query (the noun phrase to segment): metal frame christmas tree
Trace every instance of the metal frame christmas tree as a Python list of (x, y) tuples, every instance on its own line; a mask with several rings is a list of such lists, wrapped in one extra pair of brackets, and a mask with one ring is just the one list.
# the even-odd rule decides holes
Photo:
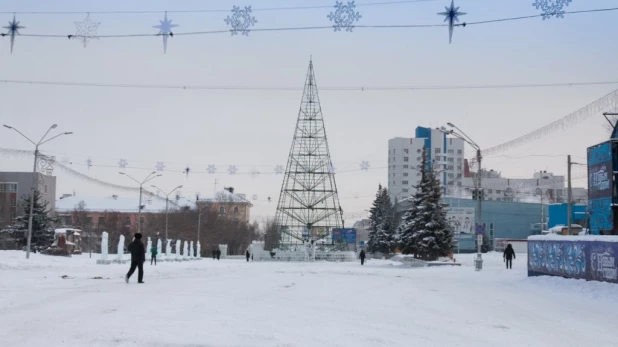
[(334, 172), (329, 150), (323, 117), (319, 99), (312, 61), (310, 61), (299, 113), (278, 203), (276, 215), (276, 221), (280, 234), (280, 248), (287, 248), (306, 243), (323, 243), (327, 245), (332, 244), (331, 235), (332, 229), (343, 227), (342, 210), (339, 201)]

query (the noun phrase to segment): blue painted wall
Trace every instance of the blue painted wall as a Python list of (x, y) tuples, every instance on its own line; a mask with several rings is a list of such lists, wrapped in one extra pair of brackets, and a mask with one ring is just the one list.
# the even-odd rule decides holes
[(415, 131), (415, 137), (418, 138), (423, 138), (425, 139), (425, 143), (424, 145), (427, 150), (427, 165), (429, 168), (429, 166), (431, 162), (432, 155), (431, 146), (431, 129), (429, 128), (421, 127), (417, 127)]
[[(548, 209), (549, 219), (548, 223), (548, 227), (551, 228), (558, 225), (567, 225), (568, 203), (564, 203), (562, 204), (553, 204), (549, 205)], [(586, 205), (572, 205), (572, 220), (574, 224), (578, 224), (582, 225), (586, 220)]]

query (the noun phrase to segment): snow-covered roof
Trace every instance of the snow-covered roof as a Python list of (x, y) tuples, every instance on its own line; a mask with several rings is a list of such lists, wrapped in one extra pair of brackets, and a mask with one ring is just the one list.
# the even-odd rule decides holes
[[(119, 212), (138, 212), (139, 196), (119, 196), (97, 197), (91, 197), (72, 196), (56, 200), (55, 209), (58, 212), (72, 212), (82, 200), (85, 204), (84, 209), (90, 212), (114, 211)], [(142, 212), (147, 213), (160, 212), (164, 212), (166, 208), (166, 202), (163, 198), (147, 196), (142, 196), (142, 205), (144, 205)], [(169, 207), (170, 210), (176, 209), (180, 206), (187, 206), (193, 209), (195, 204), (184, 199), (179, 201), (179, 205), (176, 205), (175, 201), (170, 200)]]
[(244, 203), (251, 204), (251, 202), (246, 198), (244, 194), (239, 194), (231, 193), (226, 190), (222, 190), (213, 195), (204, 197), (200, 196), (198, 202), (225, 202)]

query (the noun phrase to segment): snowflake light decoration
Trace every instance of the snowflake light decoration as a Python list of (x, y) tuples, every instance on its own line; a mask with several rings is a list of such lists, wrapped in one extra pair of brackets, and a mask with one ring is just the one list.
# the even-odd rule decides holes
[(85, 49), (90, 39), (96, 39), (97, 33), (98, 28), (101, 22), (95, 22), (89, 19), (89, 12), (86, 17), (83, 21), (79, 22), (74, 22), (76, 26), (76, 32), (75, 37), (79, 39), (83, 44)]
[(248, 36), (250, 31), (250, 27), (254, 26), (257, 22), (256, 18), (251, 15), (252, 11), (251, 6), (245, 6), (243, 9), (238, 6), (233, 6), (232, 15), (224, 19), (225, 23), (231, 27), (230, 31), (232, 36), (237, 35), (239, 31), (243, 35)]
[(121, 159), (118, 163), (120, 169), (126, 169), (128, 165), (128, 161), (125, 159)]
[[(452, 0), (450, 7), (445, 7), (445, 12), (438, 13), (438, 15), (446, 16), (444, 22), (449, 21), (449, 45), (452, 41), (452, 38), (455, 25), (456, 22), (460, 22), (458, 16), (467, 14), (459, 11), (459, 7), (455, 7), (454, 0)], [(461, 24), (465, 27), (466, 23)]]
[(235, 175), (237, 171), (237, 169), (236, 165), (230, 165), (227, 170), (230, 175)]
[(171, 24), (173, 20), (168, 20), (167, 16), (167, 12), (165, 12), (165, 14), (164, 19), (159, 21), (160, 23), (159, 25), (153, 26), (153, 28), (158, 29), (159, 29), (159, 31), (158, 35), (162, 35), (163, 41), (164, 54), (166, 53), (168, 37), (173, 37), (173, 33), (171, 29), (179, 26), (176, 24)]
[(331, 166), (330, 169), (330, 173), (333, 174), (336, 172), (336, 168), (333, 166)]
[(369, 162), (367, 161), (362, 161), (360, 164), (360, 169), (365, 171), (369, 170), (370, 166)]
[(258, 196), (259, 195), (256, 194), (252, 195), (252, 200), (256, 201), (257, 199), (258, 201)]
[(156, 166), (155, 164), (155, 169), (157, 172), (161, 172), (165, 170), (166, 166), (165, 166), (164, 162), (157, 162)]
[(344, 27), (348, 32), (352, 32), (355, 22), (359, 21), (362, 17), (359, 12), (355, 11), (356, 6), (354, 1), (348, 1), (346, 5), (341, 1), (337, 1), (334, 7), (335, 11), (330, 13), (327, 17), (333, 24), (334, 32), (341, 31)]
[(183, 170), (184, 174), (185, 172), (186, 178), (188, 178), (188, 176), (191, 170), (189, 166), (188, 166)]
[(282, 165), (277, 165), (274, 170), (276, 174), (282, 174), (284, 173), (284, 169)]
[(542, 9), (542, 20), (550, 19), (553, 15), (557, 18), (564, 18), (565, 12), (563, 8), (569, 5), (573, 0), (535, 0), (532, 5), (538, 9)]
[(8, 26), (2, 27), (5, 29), (9, 29), (7, 33), (1, 35), (4, 36), (9, 35), (10, 37), (10, 50), (11, 54), (12, 54), (16, 34), (17, 35), (19, 35), (19, 29), (22, 29), (26, 27), (22, 26), (19, 26), (20, 22), (15, 20), (17, 19), (16, 18), (14, 14), (13, 20), (9, 22)]
[(208, 174), (215, 174), (216, 172), (216, 166), (214, 165), (209, 165), (208, 164), (207, 169)]
[(93, 162), (90, 157), (86, 160), (86, 163), (89, 170), (90, 168), (93, 164)]
[(251, 173), (252, 178), (254, 178), (255, 179), (258, 175), (259, 177), (260, 172), (258, 171), (256, 171), (258, 170), (254, 168)]

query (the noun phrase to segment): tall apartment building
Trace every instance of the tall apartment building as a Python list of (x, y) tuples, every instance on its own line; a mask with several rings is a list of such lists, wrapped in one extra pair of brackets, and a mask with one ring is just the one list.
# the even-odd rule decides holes
[(11, 224), (16, 216), (25, 214), (21, 207), (21, 199), (26, 195), (30, 194), (33, 180), (33, 175), (36, 175), (37, 188), (41, 194), (42, 201), (47, 202), (50, 214), (54, 213), (55, 207), (56, 177), (38, 173), (34, 174), (31, 172), (0, 172), (0, 226)]
[(421, 157), (423, 148), (427, 148), (427, 164), (433, 166), (442, 185), (445, 193), (447, 193), (447, 188), (461, 186), (464, 170), (464, 141), (460, 139), (447, 137), (444, 133), (439, 130), (417, 126), (414, 138), (404, 138), (398, 137), (389, 140), (388, 167), (388, 189), (393, 200), (398, 201), (412, 196), (416, 192), (416, 187), (420, 182)]

